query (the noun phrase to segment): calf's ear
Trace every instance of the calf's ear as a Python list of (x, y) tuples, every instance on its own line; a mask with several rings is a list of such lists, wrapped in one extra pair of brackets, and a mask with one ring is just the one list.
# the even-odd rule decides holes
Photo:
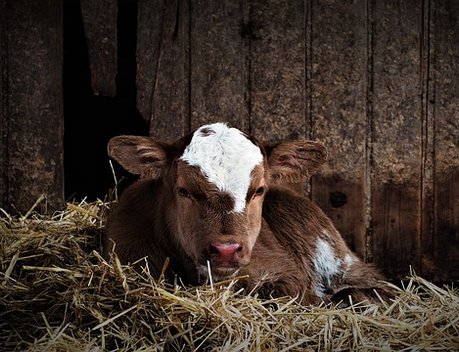
[(298, 140), (294, 141), (285, 142), (269, 147), (265, 148), (267, 153), (267, 158), (272, 182), (285, 182), (294, 183), (304, 181), (317, 172), (320, 167), (327, 159), (327, 149), (322, 143), (314, 141), (304, 141)]
[(160, 177), (168, 161), (167, 145), (163, 143), (156, 141), (151, 138), (142, 136), (118, 136), (112, 138), (109, 142), (107, 147), (109, 156), (116, 160), (124, 169), (133, 174), (155, 179)]

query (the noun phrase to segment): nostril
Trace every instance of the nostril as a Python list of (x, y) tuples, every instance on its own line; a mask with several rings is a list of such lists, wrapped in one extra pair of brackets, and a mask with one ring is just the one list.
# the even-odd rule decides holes
[(219, 252), (218, 247), (213, 244), (210, 244), (209, 247), (209, 254), (214, 255), (219, 255)]

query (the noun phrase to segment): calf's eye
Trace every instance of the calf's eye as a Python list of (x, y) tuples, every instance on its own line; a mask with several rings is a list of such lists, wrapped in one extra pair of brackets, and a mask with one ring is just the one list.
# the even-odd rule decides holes
[(254, 196), (259, 196), (263, 195), (265, 191), (264, 187), (260, 187), (255, 191)]
[(179, 196), (187, 198), (190, 198), (190, 194), (186, 189), (182, 187), (178, 187), (177, 192)]

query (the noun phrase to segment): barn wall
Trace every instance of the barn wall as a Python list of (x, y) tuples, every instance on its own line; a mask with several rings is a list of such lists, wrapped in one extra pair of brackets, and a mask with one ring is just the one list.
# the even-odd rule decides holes
[(391, 277), (404, 276), (411, 268), (433, 279), (459, 278), (459, 197), (458, 193), (459, 143), (458, 81), (459, 72), (458, 47), (453, 44), (459, 37), (459, 9), (456, 2), (431, 0), (387, 1), (266, 1), (246, 0), (226, 2), (212, 1), (151, 1), (139, 0), (138, 75), (138, 107), (144, 118), (151, 121), (150, 134), (170, 141), (204, 123), (223, 120), (270, 142), (288, 138), (313, 138), (324, 142), (330, 150), (330, 160), (319, 175), (313, 178), (311, 185), (312, 196), (333, 220), (349, 244), (358, 254), (381, 267)]
[(0, 109), (1, 107), (0, 130), (1, 141), (0, 148), (0, 202), (3, 207), (12, 211), (27, 212), (43, 194), (47, 201), (42, 201), (37, 209), (52, 211), (64, 207), (63, 146), (63, 120), (62, 78), (63, 50), (62, 23), (62, 2), (58, 0), (35, 1), (17, 0), (5, 0), (0, 2), (0, 64), (1, 72)]
[(435, 0), (431, 4), (431, 9), (429, 21), (431, 41), (429, 47), (428, 96), (428, 112), (426, 117), (425, 136), (426, 142), (423, 147), (428, 148), (425, 154), (428, 159), (425, 172), (432, 182), (426, 195), (430, 195), (433, 188), (433, 203), (429, 198), (425, 208), (433, 218), (430, 224), (433, 228), (424, 235), (426, 242), (423, 248), (425, 263), (424, 267), (436, 278), (446, 280), (452, 277), (459, 278), (459, 78), (459, 48), (456, 43), (459, 37), (459, 2)]
[(402, 275), (410, 264), (416, 272), (420, 271), (421, 176), (422, 158), (422, 107), (423, 103), (422, 86), (425, 69), (421, 54), (424, 21), (421, 1), (413, 0), (400, 2), (395, 1), (375, 1), (371, 8), (372, 24), (372, 41), (371, 45), (373, 62), (372, 68), (373, 82), (372, 88), (371, 141), (372, 145), (371, 155), (372, 159), (371, 176), (371, 208), (372, 248), (374, 261), (386, 268), (391, 267), (392, 273)]
[[(150, 125), (150, 135), (171, 141), (205, 123), (223, 120), (268, 142), (291, 138), (305, 138), (323, 141), (329, 148), (330, 158), (320, 175), (315, 176), (308, 185), (308, 192), (332, 219), (349, 244), (360, 256), (382, 268), (392, 278), (404, 276), (411, 267), (428, 278), (438, 280), (459, 279), (459, 78), (459, 2), (452, 0), (383, 0), (328, 1), (246, 0), (223, 1), (209, 0), (81, 0), (81, 5), (91, 77), (92, 97), (66, 105), (68, 109), (85, 103), (97, 96), (105, 102), (95, 111), (90, 105), (81, 111), (99, 120), (98, 129), (107, 126), (103, 139), (114, 133), (129, 133), (129, 129), (115, 128), (119, 120), (111, 118), (119, 108), (114, 103), (124, 88), (119, 79), (123, 74), (118, 38), (123, 26), (119, 21), (122, 4), (136, 3), (137, 30), (136, 67), (128, 73), (136, 76), (138, 114)], [(61, 41), (61, 2), (48, 0), (43, 6), (52, 12), (23, 7), (21, 1), (2, 1), (0, 11), (1, 106), (0, 195), (2, 204), (26, 210), (44, 191), (56, 209), (63, 205), (62, 132)], [(71, 112), (74, 123), (65, 125), (73, 129), (80, 122), (71, 144), (79, 143), (88, 121)], [(88, 153), (103, 153), (104, 143), (92, 144)], [(130, 110), (124, 114), (134, 121), (138, 115)], [(91, 129), (94, 141), (99, 130)]]
[(113, 0), (100, 0), (96, 1), (88, 0), (81, 0), (81, 12), (84, 25), (84, 30), (88, 48), (88, 55), (91, 77), (91, 87), (94, 94), (114, 97), (116, 94), (116, 76), (118, 71), (117, 50), (117, 2)]

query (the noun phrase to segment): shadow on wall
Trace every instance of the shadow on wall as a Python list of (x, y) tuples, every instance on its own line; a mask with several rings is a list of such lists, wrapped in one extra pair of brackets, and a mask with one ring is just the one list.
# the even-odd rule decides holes
[[(117, 95), (113, 97), (94, 96), (91, 89), (88, 55), (84, 32), (79, 0), (64, 1), (64, 107), (65, 125), (64, 148), (65, 184), (65, 194), (66, 200), (88, 198), (88, 200), (103, 199), (114, 185), (114, 181), (106, 150), (107, 143), (112, 136), (123, 134), (148, 135), (149, 124), (142, 119), (136, 109), (136, 61), (135, 57), (136, 47), (137, 3), (129, 0), (119, 1), (118, 24), (118, 56)], [(129, 176), (114, 164), (117, 177), (129, 179)]]

